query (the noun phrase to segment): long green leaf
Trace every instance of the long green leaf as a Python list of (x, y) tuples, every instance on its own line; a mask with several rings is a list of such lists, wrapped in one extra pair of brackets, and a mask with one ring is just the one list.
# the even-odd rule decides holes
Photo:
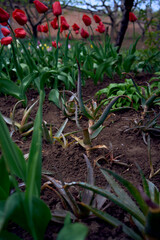
[(105, 197), (113, 202), (119, 206), (130, 214), (134, 217), (140, 222), (144, 225), (145, 221), (145, 219), (142, 213), (140, 212), (135, 211), (135, 209), (132, 209), (129, 203), (130, 202), (125, 202), (125, 203), (119, 198), (110, 192), (106, 190), (100, 188), (83, 182), (73, 182), (68, 184), (67, 185), (66, 183), (65, 188), (71, 187), (69, 186), (77, 185), (81, 187), (85, 188), (94, 192), (104, 197)]
[(20, 87), (18, 86), (12, 81), (8, 79), (5, 79), (1, 78), (0, 81), (0, 92), (5, 93), (3, 94), (8, 94), (15, 97), (16, 98), (22, 100), (20, 99), (25, 99), (25, 97), (21, 91)]
[(40, 196), (41, 176), (41, 169), (42, 155), (41, 157), (42, 151), (42, 108), (43, 100), (44, 96), (42, 90), (40, 93), (40, 98), (39, 107), (34, 124), (34, 128), (31, 145), (30, 149), (29, 156), (27, 171), (27, 177), (26, 192), (26, 196), (29, 200), (33, 195), (39, 197)]
[(1, 157), (0, 162), (0, 200), (4, 200), (7, 199), (8, 195), (9, 196), (10, 187), (9, 172), (8, 174), (4, 159), (2, 158), (4, 157)]
[(137, 215), (141, 216), (142, 219), (144, 219), (144, 215), (143, 214), (140, 210), (139, 208), (127, 193), (128, 192), (125, 192), (121, 186), (116, 182), (112, 176), (107, 173), (108, 171), (104, 169), (100, 169), (106, 179), (114, 191), (115, 193), (118, 197), (123, 203), (125, 206), (125, 204), (128, 205), (129, 203), (130, 207), (131, 208), (132, 208)]
[(101, 125), (102, 125), (108, 115), (110, 111), (110, 110), (117, 100), (121, 97), (123, 96), (117, 96), (119, 97), (115, 97), (107, 106), (104, 110), (101, 116), (97, 122), (92, 126), (89, 128), (94, 131), (95, 130)]
[(87, 112), (83, 102), (82, 96), (81, 83), (81, 75), (80, 66), (78, 62), (77, 61), (78, 69), (78, 76), (77, 89), (77, 93), (79, 102), (79, 106), (82, 113), (89, 119), (93, 119), (93, 117)]
[(8, 239), (17, 240), (23, 240), (21, 238), (12, 233), (6, 231), (2, 231), (0, 234), (0, 240), (10, 240)]
[[(107, 172), (120, 182), (121, 184), (127, 188), (127, 189), (135, 199), (139, 205), (145, 216), (146, 212), (147, 214), (148, 208), (148, 207), (142, 197), (140, 193), (134, 185), (120, 176), (110, 170), (106, 169), (104, 169), (103, 172), (104, 175), (104, 172)], [(123, 194), (122, 195), (125, 197)]]
[(103, 212), (97, 209), (87, 205), (83, 203), (80, 204), (88, 210), (92, 212), (98, 217), (108, 223), (115, 227), (122, 226), (122, 228), (123, 232), (127, 234), (129, 236), (135, 240), (141, 240), (143, 239), (130, 228), (126, 225), (120, 221), (116, 218), (110, 215), (105, 212)]
[[(32, 212), (30, 212), (29, 206), (25, 198), (25, 193), (13, 193), (7, 200), (4, 209), (3, 221), (3, 225), (9, 221), (7, 220), (11, 220), (16, 223), (24, 229), (28, 231), (33, 236), (34, 240), (43, 240), (46, 227), (47, 227), (48, 223), (51, 218), (51, 214), (49, 209), (45, 203), (40, 199), (36, 197), (33, 197), (29, 200), (31, 200), (31, 204), (33, 205)], [(29, 214), (29, 219), (28, 217)]]
[(6, 164), (10, 170), (12, 174), (13, 174), (20, 178), (24, 181), (26, 181), (26, 172), (27, 168), (26, 167), (26, 163), (23, 155), (21, 151), (13, 141), (11, 140), (9, 132), (7, 127), (5, 123), (1, 114), (0, 112), (0, 131), (1, 135), (0, 140), (0, 144), (3, 156)]
[(56, 133), (54, 137), (55, 137), (53, 140), (54, 143), (56, 139), (56, 138), (60, 137), (68, 121), (68, 117), (63, 123)]

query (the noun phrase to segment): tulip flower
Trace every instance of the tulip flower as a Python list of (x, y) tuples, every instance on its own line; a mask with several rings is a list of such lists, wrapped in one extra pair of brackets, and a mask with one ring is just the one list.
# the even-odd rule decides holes
[(19, 9), (15, 9), (12, 14), (12, 16), (22, 27), (25, 23), (26, 25), (27, 19), (27, 17), (24, 11)]
[[(52, 46), (55, 48), (57, 48), (57, 44), (56, 41), (52, 41)], [(62, 47), (61, 46), (60, 42), (59, 44), (58, 42), (58, 48)]]
[(8, 36), (10, 37), (5, 37), (1, 39), (1, 45), (7, 45), (11, 44), (12, 40), (12, 37)]
[(35, 4), (36, 10), (39, 11), (37, 12), (41, 14), (42, 13), (46, 13), (44, 12), (48, 11), (48, 7), (39, 1), (38, 0), (34, 0), (33, 3)]
[(100, 33), (104, 33), (105, 31), (105, 27), (103, 23), (101, 22), (99, 22), (99, 26), (98, 24), (96, 31)]
[(130, 22), (134, 22), (138, 19), (137, 18), (133, 12), (129, 12), (129, 20)]
[(91, 24), (91, 18), (87, 15), (84, 14), (82, 18), (83, 21), (86, 26), (90, 26)]
[(62, 14), (62, 11), (61, 6), (59, 1), (55, 1), (52, 5), (53, 14), (58, 17), (58, 16)]
[(60, 30), (61, 34), (64, 30), (68, 30), (69, 29), (69, 25), (66, 20), (64, 16), (61, 16), (61, 26)]
[(14, 30), (15, 34), (15, 37), (18, 38), (25, 38), (26, 36), (26, 31), (22, 28), (18, 28)]
[(39, 32), (43, 32), (43, 26), (42, 25), (38, 25), (37, 28), (38, 33)]
[(79, 30), (77, 30), (76, 29), (75, 34), (79, 34)]
[(97, 15), (95, 15), (97, 14), (93, 15), (93, 17), (96, 23), (100, 23), (101, 22), (101, 18)]
[(2, 26), (7, 26), (9, 24), (6, 22), (2, 22), (4, 23), (0, 23)]
[(51, 20), (51, 24), (52, 28), (56, 30), (57, 29), (58, 29), (57, 17), (56, 16), (53, 20), (52, 22)]
[(48, 31), (48, 25), (46, 24), (47, 25), (42, 25), (42, 32), (47, 33)]
[(81, 34), (82, 38), (86, 38), (85, 39), (89, 37), (89, 33), (85, 30), (82, 28), (81, 30)]
[(75, 23), (72, 25), (73, 31), (76, 31), (80, 29), (80, 27)]
[(9, 20), (10, 16), (6, 11), (1, 8), (0, 9), (0, 23), (7, 22)]
[(2, 34), (6, 37), (10, 34), (10, 30), (6, 28), (1, 28), (1, 30)]

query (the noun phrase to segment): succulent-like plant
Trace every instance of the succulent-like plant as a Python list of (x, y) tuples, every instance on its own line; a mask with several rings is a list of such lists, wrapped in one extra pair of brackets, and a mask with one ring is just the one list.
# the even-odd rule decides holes
[[(135, 228), (134, 232), (130, 227), (129, 227), (124, 224), (117, 219), (105, 212), (100, 211), (97, 209), (83, 203), (81, 203), (83, 207), (92, 212), (97, 216), (116, 227), (118, 226), (122, 226), (123, 231), (133, 239), (139, 240), (146, 239), (156, 239), (156, 240), (160, 239), (160, 230), (159, 226), (160, 216), (160, 193), (157, 187), (151, 182), (145, 178), (141, 170), (139, 169), (141, 176), (142, 180), (143, 188), (136, 188), (133, 184), (110, 170), (100, 168), (101, 171), (111, 187), (112, 191), (105, 190), (95, 186), (86, 183), (80, 182), (73, 182), (65, 185), (64, 188), (67, 189), (72, 186), (78, 185), (78, 186), (82, 187), (91, 191), (95, 194), (98, 194), (110, 200), (119, 206), (131, 215), (133, 225), (134, 224)], [(131, 194), (131, 198), (127, 192), (127, 191)]]

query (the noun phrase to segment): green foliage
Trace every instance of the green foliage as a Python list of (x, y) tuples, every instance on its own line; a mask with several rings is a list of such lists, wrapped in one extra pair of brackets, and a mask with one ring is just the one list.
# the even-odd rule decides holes
[[(40, 199), (41, 173), (41, 163), (42, 159), (41, 155), (42, 149), (41, 143), (42, 139), (42, 106), (44, 95), (41, 90), (40, 97), (40, 102), (39, 107), (35, 121), (34, 125), (34, 129), (31, 146), (30, 148), (29, 159), (26, 163), (23, 154), (16, 144), (11, 140), (8, 130), (4, 121), (0, 113), (0, 118), (1, 134), (0, 143), (2, 154), (0, 161), (0, 165), (4, 168), (3, 170), (3, 174), (1, 174), (0, 191), (1, 195), (0, 202), (0, 238), (11, 235), (5, 231), (8, 221), (11, 220), (26, 230), (32, 235), (35, 240), (43, 239), (44, 233), (49, 221), (51, 217), (50, 211), (46, 204)], [(19, 180), (24, 182), (25, 192), (21, 191), (21, 190), (16, 179), (18, 177)], [(10, 194), (10, 190), (12, 190), (12, 194)]]
[[(109, 84), (109, 86), (97, 92), (96, 95), (99, 99), (101, 96), (101, 95), (105, 94), (107, 98), (106, 100), (102, 100), (104, 104), (108, 104), (109, 100), (107, 99), (114, 98), (112, 97), (123, 95), (128, 96), (128, 98), (119, 98), (117, 102), (114, 104), (113, 108), (114, 110), (118, 110), (126, 107), (132, 107), (136, 109), (136, 111), (139, 107), (141, 102), (140, 101), (141, 98), (140, 97), (137, 92), (136, 88), (135, 88), (131, 79), (125, 79), (125, 82), (123, 83), (113, 83)], [(141, 91), (140, 88), (139, 86), (139, 91)]]
[[(112, 83), (107, 87), (98, 91), (96, 94), (100, 100), (100, 98), (104, 93), (108, 99), (100, 101), (103, 105), (108, 104), (110, 98), (111, 98), (122, 95), (129, 97), (127, 98), (119, 98), (115, 105), (113, 106), (113, 110), (119, 110), (125, 108), (132, 107), (138, 110), (141, 105), (145, 114), (151, 106), (156, 105), (160, 103), (160, 94), (159, 85), (158, 81), (152, 83), (151, 86), (149, 83), (147, 86), (143, 86), (139, 87), (136, 82), (132, 79), (125, 79), (125, 83)], [(149, 81), (155, 80), (154, 78)]]
[(58, 235), (57, 240), (68, 240), (72, 239), (77, 240), (84, 240), (86, 238), (88, 231), (87, 227), (84, 225), (80, 223), (76, 223), (72, 224), (70, 218), (69, 214), (68, 214), (65, 219), (64, 223), (64, 227), (61, 230)]
[(142, 50), (140, 50), (136, 51), (136, 60), (134, 64), (133, 62), (133, 67), (131, 68), (135, 71), (133, 72), (146, 72), (153, 73), (159, 71), (160, 69), (159, 63), (160, 59), (160, 53), (158, 49), (154, 47), (153, 48), (149, 48)]
[[(107, 181), (111, 187), (110, 191), (102, 189), (98, 187), (81, 182), (75, 182), (67, 184), (65, 187), (68, 188), (75, 185), (82, 187), (102, 196), (110, 200), (130, 214), (134, 223), (139, 231), (134, 230), (134, 231), (123, 223), (108, 214), (101, 211), (97, 209), (82, 203), (82, 204), (86, 209), (91, 211), (97, 216), (108, 223), (109, 223), (116, 227), (118, 226), (122, 226), (123, 231), (129, 236), (133, 239), (142, 240), (144, 236), (149, 236), (152, 240), (152, 238), (159, 239), (160, 235), (160, 231), (158, 226), (158, 222), (160, 218), (160, 193), (157, 187), (151, 182), (146, 179), (140, 169), (141, 179), (142, 177), (143, 188), (138, 189), (130, 182), (124, 179), (120, 176), (110, 170), (100, 168), (100, 169)], [(129, 191), (130, 195), (126, 192)], [(134, 200), (133, 202), (132, 197)]]

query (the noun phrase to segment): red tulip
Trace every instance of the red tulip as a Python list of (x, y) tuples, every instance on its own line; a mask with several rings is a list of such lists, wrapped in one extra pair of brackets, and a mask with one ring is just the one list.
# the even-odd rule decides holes
[(75, 23), (72, 25), (73, 31), (76, 31), (80, 29), (80, 27)]
[(58, 17), (58, 16), (62, 14), (62, 11), (61, 6), (59, 1), (55, 1), (52, 5), (53, 13), (54, 15)]
[(26, 34), (26, 31), (22, 28), (18, 28), (14, 30), (15, 34), (15, 37), (18, 38), (25, 38)]
[(79, 34), (79, 30), (77, 30), (76, 29), (75, 34)]
[(12, 40), (12, 37), (5, 37), (1, 39), (1, 43), (2, 45), (6, 45), (11, 44)]
[(42, 25), (42, 32), (47, 33), (48, 31), (48, 25), (46, 24), (47, 25)]
[(89, 37), (89, 33), (85, 30), (82, 28), (81, 30), (81, 34), (82, 38), (88, 38)]
[(44, 12), (48, 11), (48, 7), (39, 1), (38, 0), (34, 0), (33, 3), (34, 3), (36, 8), (38, 12), (38, 13), (42, 14), (40, 13), (46, 13)]
[(52, 41), (52, 46), (55, 48), (57, 48), (57, 45), (56, 41)]
[(43, 32), (43, 25), (38, 25), (37, 28), (38, 33), (39, 32)]
[(105, 27), (103, 23), (101, 22), (99, 22), (99, 26), (98, 24), (96, 31), (100, 33), (104, 33), (105, 31)]
[[(57, 48), (57, 44), (56, 41), (52, 41), (52, 46), (55, 48)], [(61, 46), (60, 42), (59, 44), (58, 42), (58, 48), (62, 47)]]
[(2, 22), (4, 23), (0, 23), (2, 26), (7, 26), (9, 24), (6, 22)]
[(9, 20), (10, 16), (6, 11), (1, 8), (0, 9), (0, 23), (7, 22)]
[(83, 21), (86, 26), (90, 26), (91, 24), (91, 18), (88, 16), (84, 14), (82, 18)]
[(27, 17), (24, 11), (19, 9), (15, 9), (12, 14), (12, 16), (22, 27), (25, 23), (26, 25), (27, 19)]
[(69, 29), (69, 25), (66, 20), (64, 16), (61, 16), (61, 26), (60, 31), (61, 33), (65, 30)]
[(51, 25), (53, 29), (58, 29), (57, 17), (56, 16), (53, 20), (52, 22), (51, 20)]
[(93, 17), (96, 23), (100, 23), (101, 22), (101, 18), (97, 15), (95, 15), (97, 14), (93, 15)]
[(1, 28), (2, 34), (6, 37), (10, 34), (10, 30), (6, 28)]
[(133, 12), (129, 12), (129, 20), (130, 22), (134, 22), (138, 19), (137, 18)]

